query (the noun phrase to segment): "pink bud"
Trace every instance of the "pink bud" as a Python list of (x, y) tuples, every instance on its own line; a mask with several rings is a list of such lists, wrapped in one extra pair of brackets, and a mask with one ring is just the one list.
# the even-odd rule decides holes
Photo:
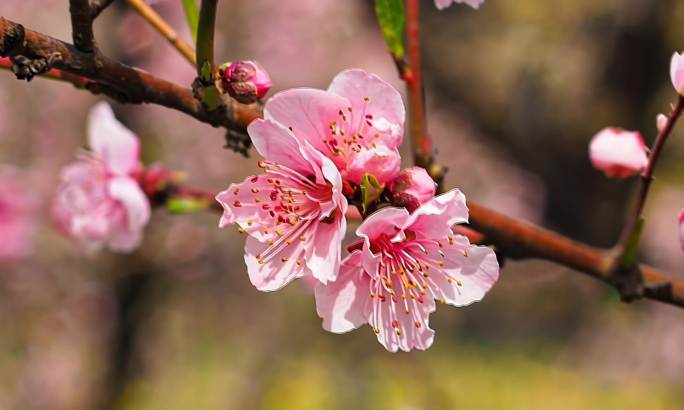
[(222, 74), (222, 85), (225, 91), (241, 103), (249, 104), (255, 102), (256, 100), (264, 97), (272, 86), (272, 82), (267, 72), (259, 63), (247, 60), (240, 60), (229, 65)]
[(609, 127), (603, 129), (592, 138), (589, 147), (589, 154), (592, 164), (595, 168), (604, 172), (608, 177), (621, 178), (633, 175), (642, 171), (648, 165), (648, 159), (643, 139), (640, 133), (627, 131), (619, 128)]
[(656, 120), (657, 130), (658, 132), (662, 132), (666, 125), (668, 120), (667, 116), (661, 113), (657, 115)]
[(679, 218), (679, 237), (682, 250), (684, 251), (684, 211), (683, 209), (680, 213)]
[(436, 184), (424, 168), (414, 166), (402, 170), (396, 178), (392, 182), (390, 188), (392, 195), (392, 203), (396, 206), (402, 206), (412, 212), (420, 205), (433, 198), (436, 192)]
[(680, 95), (684, 96), (684, 55), (676, 52), (672, 55), (670, 71), (671, 79), (672, 83), (675, 89)]

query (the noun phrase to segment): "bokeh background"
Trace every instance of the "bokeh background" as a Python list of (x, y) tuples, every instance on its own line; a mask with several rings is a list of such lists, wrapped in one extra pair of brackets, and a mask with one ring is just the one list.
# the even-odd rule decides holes
[[(141, 249), (131, 255), (99, 254), (86, 256), (52, 230), (47, 210), (61, 169), (85, 143), (85, 116), (98, 98), (68, 85), (39, 78), (28, 84), (14, 80), (10, 72), (0, 72), (0, 163), (15, 165), (41, 205), (31, 258), (0, 268), (0, 409), (428, 409), (451, 408), (514, 409), (681, 409), (684, 404), (684, 311), (645, 301), (626, 306), (607, 286), (562, 267), (541, 261), (507, 262), (499, 282), (483, 302), (461, 309), (442, 307), (430, 318), (438, 337), (427, 352), (387, 354), (367, 327), (342, 336), (322, 331), (310, 290), (298, 282), (277, 293), (260, 293), (250, 285), (242, 260), (242, 237), (232, 230), (217, 230), (217, 214), (170, 215), (156, 210)], [(479, 12), (457, 5), (441, 13), (424, 0), (423, 34), (430, 130), (439, 148), (438, 159), (450, 168), (447, 185), (460, 187), (469, 197), (507, 214), (522, 217), (594, 245), (609, 246), (616, 237), (637, 181), (610, 181), (591, 168), (587, 155), (588, 140), (601, 127), (611, 125), (640, 130), (650, 142), (655, 134), (655, 114), (665, 111), (675, 97), (669, 83), (668, 61), (673, 51), (684, 49), (684, 2), (673, 0), (488, 0)], [(375, 22), (371, 1), (275, 0), (220, 1), (216, 52), (218, 59), (257, 59), (270, 71), (275, 91), (296, 86), (324, 87), (338, 71), (351, 67), (364, 67), (402, 89)], [(256, 170), (256, 158), (245, 159), (222, 148), (223, 133), (164, 107), (114, 105), (118, 117), (142, 138), (145, 162), (160, 161), (187, 174), (191, 184), (216, 191)], [(677, 213), (684, 205), (684, 125), (673, 134), (658, 170), (658, 179), (648, 205), (643, 259), (681, 275), (683, 257), (677, 239)], [(96, 37), (106, 54), (186, 85), (193, 81), (193, 68), (120, 0), (97, 20)], [(68, 0), (2, 0), (0, 15), (58, 38), (70, 40)], [(154, 7), (189, 39), (179, 1), (157, 1)]]

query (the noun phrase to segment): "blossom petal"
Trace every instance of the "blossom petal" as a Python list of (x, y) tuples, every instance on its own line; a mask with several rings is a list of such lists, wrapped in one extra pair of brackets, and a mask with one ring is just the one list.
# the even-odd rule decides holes
[(312, 242), (311, 253), (307, 255), (306, 262), (314, 277), (324, 284), (336, 280), (340, 266), (341, 252), (341, 245), (346, 229), (346, 220), (343, 214), (336, 215), (332, 222), (318, 222), (317, 227), (312, 237)]
[(108, 191), (110, 196), (121, 203), (126, 211), (127, 221), (128, 227), (132, 230), (140, 230), (148, 223), (151, 213), (149, 200), (143, 192), (137, 182), (131, 178), (125, 177), (117, 177), (111, 179), (108, 184)]
[(493, 250), (485, 246), (476, 246), (470, 245), (468, 239), (462, 236), (456, 236), (450, 245), (446, 244), (441, 248), (434, 247), (428, 250), (433, 259), (437, 259), (440, 252), (444, 255), (443, 264), (439, 265), (432, 265), (432, 273), (426, 279), (435, 292), (439, 292), (435, 296), (447, 303), (456, 306), (465, 306), (481, 300), (497, 281), (499, 276), (499, 267), (496, 255)]
[(680, 94), (684, 94), (684, 59), (681, 54), (675, 52), (672, 57), (671, 62), (670, 70), (671, 80), (674, 87), (676, 91)]
[(116, 119), (110, 105), (104, 101), (96, 104), (89, 113), (87, 130), (90, 149), (101, 157), (107, 170), (111, 173), (119, 175), (126, 175), (134, 172), (139, 168), (140, 148), (139, 140), (133, 133)]
[(364, 175), (367, 173), (372, 174), (382, 185), (390, 182), (399, 174), (401, 165), (401, 157), (399, 151), (395, 148), (390, 148), (380, 142), (374, 149), (364, 149), (354, 157), (347, 167), (345, 174), (345, 179), (355, 183), (360, 184)]
[(245, 261), (251, 283), (258, 289), (262, 291), (273, 291), (278, 290), (285, 286), (295, 279), (312, 274), (303, 262), (301, 257), (306, 254), (306, 242), (294, 241), (292, 245), (280, 247), (278, 253), (265, 263), (261, 262), (260, 256), (272, 245), (261, 242), (251, 236), (247, 238), (245, 248)]
[(374, 240), (384, 234), (391, 238), (398, 234), (403, 226), (406, 224), (409, 219), (410, 215), (405, 208), (386, 207), (372, 214), (362, 222), (356, 231), (356, 235), (366, 239), (366, 242)]
[(457, 189), (453, 189), (426, 202), (416, 209), (404, 226), (403, 228), (410, 230), (426, 238), (446, 238), (451, 232), (451, 226), (457, 223), (464, 223), (468, 221), (468, 211), (465, 196)]
[(282, 125), (274, 121), (270, 120), (257, 119), (248, 125), (248, 132), (253, 144), (261, 156), (269, 160), (286, 166), (302, 174), (307, 175), (312, 173), (312, 166), (308, 163), (308, 159), (303, 155), (300, 144), (292, 133)]
[(390, 125), (394, 125), (396, 129), (392, 130), (384, 141), (390, 148), (394, 148), (401, 144), (403, 133), (402, 129), (405, 118), (405, 111), (403, 102), (400, 94), (394, 87), (377, 76), (360, 69), (349, 69), (338, 74), (331, 82), (328, 91), (344, 97), (350, 102), (352, 110), (352, 129), (357, 130), (361, 129), (363, 122), (370, 118), (371, 122), (378, 121), (379, 125), (375, 126), (381, 131), (389, 131)]
[(286, 127), (290, 128), (299, 141), (308, 141), (314, 148), (327, 155), (332, 151), (326, 141), (332, 138), (330, 128), (331, 121), (339, 121), (339, 112), (349, 106), (349, 102), (343, 97), (321, 90), (306, 88), (300, 88), (284, 91), (276, 94), (265, 103), (264, 117), (275, 121)]
[(343, 260), (341, 264), (338, 279), (334, 282), (325, 285), (319, 284), (315, 289), (316, 308), (318, 316), (323, 319), (323, 328), (333, 333), (345, 333), (358, 327), (367, 322), (365, 311), (369, 298), (369, 277), (364, 273), (361, 263), (361, 254), (357, 250)]
[(596, 134), (592, 139), (589, 146), (589, 156), (593, 166), (597, 169), (602, 171), (609, 177), (622, 178), (636, 174), (642, 171), (648, 164), (648, 158), (646, 152), (646, 148), (640, 133), (627, 131), (617, 128), (607, 127)]
[(434, 339), (434, 332), (429, 326), (429, 314), (435, 311), (435, 303), (433, 298), (426, 298), (422, 303), (414, 299), (407, 299), (406, 301), (409, 311), (408, 315), (404, 310), (403, 304), (391, 302), (387, 300), (383, 302), (376, 297), (372, 299), (372, 307), (369, 311), (368, 316), (369, 323), (376, 333), (378, 341), (390, 352), (395, 352), (400, 349), (407, 352), (413, 349), (425, 350), (431, 346)]

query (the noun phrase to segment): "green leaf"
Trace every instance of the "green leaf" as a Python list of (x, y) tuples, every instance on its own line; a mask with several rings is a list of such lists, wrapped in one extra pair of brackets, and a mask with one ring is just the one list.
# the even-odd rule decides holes
[(193, 39), (196, 43), (199, 16), (199, 11), (197, 5), (196, 0), (181, 0), (183, 7)]
[(640, 218), (636, 226), (632, 235), (629, 239), (626, 246), (624, 255), (622, 259), (621, 263), (624, 268), (628, 268), (632, 267), (635, 263), (637, 258), (637, 252), (644, 226), (645, 218)]
[(382, 192), (382, 186), (374, 175), (367, 173), (362, 177), (360, 186), (362, 203), (362, 210), (364, 214), (367, 210), (369, 205), (370, 205), (377, 200)]
[(202, 211), (206, 210), (209, 206), (209, 202), (205, 199), (190, 198), (184, 197), (180, 197), (176, 198), (170, 198), (166, 203), (166, 208), (168, 212), (175, 213), (189, 213)]
[(389, 50), (393, 57), (397, 60), (402, 59), (405, 53), (404, 46), (404, 27), (405, 17), (403, 0), (375, 0), (375, 10), (379, 25), (384, 36)]

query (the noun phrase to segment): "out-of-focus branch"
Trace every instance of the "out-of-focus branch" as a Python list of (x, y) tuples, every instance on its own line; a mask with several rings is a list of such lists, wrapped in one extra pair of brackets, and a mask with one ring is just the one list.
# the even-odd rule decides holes
[(69, 0), (69, 9), (71, 17), (72, 29), (72, 35), (75, 47), (79, 50), (85, 52), (90, 53), (95, 50), (95, 44), (92, 26), (92, 19), (91, 8), (88, 0)]
[(231, 100), (226, 101), (225, 110), (208, 111), (194, 96), (192, 90), (159, 78), (145, 71), (122, 64), (97, 53), (85, 53), (78, 50), (73, 46), (43, 34), (25, 28), (21, 25), (0, 17), (0, 56), (11, 56), (22, 55), (31, 59), (37, 59), (53, 57), (53, 67), (62, 71), (87, 78), (98, 83), (100, 92), (120, 102), (127, 103), (152, 103), (178, 110), (213, 126), (244, 132), (248, 124), (262, 114), (258, 105), (247, 106)]
[(650, 153), (648, 164), (641, 176), (641, 184), (637, 198), (637, 202), (632, 213), (628, 216), (616, 248), (616, 252), (620, 259), (623, 257), (629, 243), (634, 236), (643, 212), (650, 189), (651, 184), (654, 178), (654, 171), (665, 143), (670, 135), (674, 127), (684, 108), (684, 97), (678, 95), (678, 100), (669, 115), (666, 123), (658, 133)]
[(93, 20), (97, 18), (101, 12), (105, 10), (108, 7), (115, 1), (113, 0), (91, 0), (90, 4), (91, 6), (91, 19)]
[(184, 58), (194, 66), (196, 65), (196, 59), (195, 52), (190, 44), (184, 41), (172, 27), (153, 9), (142, 0), (127, 0), (128, 4), (142, 17), (166, 39), (176, 50), (182, 54)]
[(198, 28), (196, 50), (197, 74), (202, 77), (202, 69), (208, 65), (213, 71), (214, 63), (214, 40), (215, 24), (217, 5), (217, 0), (202, 0), (200, 10)]

